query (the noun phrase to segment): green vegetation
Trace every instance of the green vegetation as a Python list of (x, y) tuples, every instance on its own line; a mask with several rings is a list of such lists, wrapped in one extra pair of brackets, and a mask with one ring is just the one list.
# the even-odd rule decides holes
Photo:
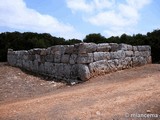
[[(18, 32), (7, 32), (3, 33), (0, 33), (0, 61), (6, 61), (7, 59), (7, 52), (8, 48), (12, 48), (14, 50), (28, 50), (34, 48), (46, 48), (55, 45), (69, 45), (82, 42), (81, 40), (75, 39), (66, 40), (63, 38), (54, 37), (49, 34), (45, 33), (41, 34), (29, 32), (22, 33)], [(104, 43), (124, 43), (134, 45), (150, 45), (152, 49), (152, 59), (154, 63), (160, 63), (160, 30), (155, 30), (152, 32), (148, 32), (147, 35), (137, 34), (132, 36), (124, 34), (119, 37), (117, 36), (115, 37), (113, 36), (109, 38), (106, 38), (99, 33), (95, 33), (87, 35), (86, 36), (83, 41), (84, 42)]]

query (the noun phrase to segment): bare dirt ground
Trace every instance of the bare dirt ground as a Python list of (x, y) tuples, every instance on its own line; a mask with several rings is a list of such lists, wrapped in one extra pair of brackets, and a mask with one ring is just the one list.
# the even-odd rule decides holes
[[(134, 68), (113, 73), (102, 76), (96, 77), (84, 83), (73, 86), (69, 86), (64, 83), (59, 83), (51, 81), (47, 81), (42, 77), (35, 76), (27, 73), (18, 68), (8, 66), (6, 63), (0, 63), (0, 120), (160, 120), (160, 115), (159, 117), (156, 115), (160, 114), (160, 64), (152, 64), (141, 67)], [(144, 116), (140, 118), (138, 115), (143, 114)], [(147, 115), (151, 115), (148, 118)]]

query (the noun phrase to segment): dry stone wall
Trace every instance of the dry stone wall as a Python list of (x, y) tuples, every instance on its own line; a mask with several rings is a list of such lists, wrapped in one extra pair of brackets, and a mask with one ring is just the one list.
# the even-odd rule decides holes
[(80, 44), (70, 45), (58, 45), (50, 47), (46, 49), (35, 48), (27, 51), (25, 50), (18, 51), (14, 51), (11, 49), (8, 50), (8, 63), (13, 66), (16, 66), (22, 68), (41, 74), (47, 75), (58, 79), (62, 79), (67, 81), (69, 82), (77, 80), (85, 81), (95, 76), (112, 72), (137, 66), (145, 65), (146, 64), (151, 63), (151, 47), (146, 45), (147, 46), (133, 46), (125, 44), (107, 43), (96, 44), (92, 43), (78, 43)]

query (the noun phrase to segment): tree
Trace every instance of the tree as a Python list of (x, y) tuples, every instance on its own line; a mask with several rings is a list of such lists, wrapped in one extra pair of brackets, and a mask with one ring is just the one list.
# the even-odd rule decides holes
[(106, 38), (99, 33), (98, 34), (94, 33), (92, 34), (86, 35), (86, 36), (83, 40), (83, 42), (91, 42), (98, 43), (102, 43), (106, 41)]
[(64, 42), (66, 43), (64, 44), (68, 45), (72, 45), (77, 43), (81, 43), (83, 41), (76, 39), (70, 39)]

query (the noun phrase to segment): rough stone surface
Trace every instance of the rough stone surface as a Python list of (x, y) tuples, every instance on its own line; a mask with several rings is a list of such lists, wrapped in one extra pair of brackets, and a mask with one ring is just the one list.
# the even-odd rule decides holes
[(90, 63), (93, 62), (93, 53), (90, 53), (86, 54), (79, 54), (77, 59), (77, 63), (80, 64)]
[(78, 80), (85, 81), (95, 76), (108, 73), (110, 72), (114, 72), (118, 70), (127, 69), (132, 67), (144, 65), (152, 62), (151, 51), (151, 47), (146, 45), (142, 46), (133, 46), (125, 44), (109, 43), (102, 43), (98, 44), (92, 43), (78, 43), (80, 44), (70, 45), (58, 45), (50, 47), (46, 49), (36, 48), (26, 51), (27, 50), (15, 51), (11, 50), (13, 49), (8, 49), (8, 53), (7, 56), (8, 62), (10, 65), (20, 67), (33, 72), (50, 76), (54, 77), (54, 78), (66, 80), (68, 82), (75, 82), (80, 81)]
[(89, 79), (90, 77), (90, 72), (88, 66), (83, 64), (79, 64), (78, 71), (78, 75), (81, 80), (85, 81)]
[(133, 51), (125, 51), (126, 58), (127, 57), (132, 57), (133, 55)]
[(77, 44), (76, 47), (78, 48), (78, 52), (79, 54), (90, 53), (95, 52), (97, 49), (97, 44), (93, 43), (79, 43), (81, 44)]
[(118, 50), (119, 45), (116, 43), (109, 43), (109, 44), (111, 47), (111, 52), (114, 52)]
[(108, 63), (108, 61), (106, 60), (99, 60), (101, 61), (97, 61), (89, 64), (89, 68), (91, 73), (91, 76), (102, 74), (106, 73), (110, 71), (109, 68), (110, 70)]
[(101, 43), (97, 45), (97, 52), (109, 52), (111, 49), (111, 45), (110, 47), (109, 43)]
[(70, 55), (68, 54), (63, 54), (61, 60), (62, 63), (69, 63)]
[(70, 54), (77, 53), (76, 49), (75, 49), (74, 45), (69, 45), (65, 46), (66, 50), (65, 49), (65, 54)]
[(137, 46), (133, 46), (132, 50), (133, 48), (133, 51), (138, 51), (138, 50)]
[(77, 59), (77, 55), (76, 54), (72, 54), (70, 57), (69, 63), (72, 64), (76, 64)]
[(111, 59), (116, 59), (125, 58), (125, 52), (123, 50), (119, 50), (116, 52), (111, 52)]
[(50, 55), (46, 55), (45, 57), (45, 61), (48, 62), (53, 62), (53, 55), (51, 53)]
[(60, 63), (61, 61), (61, 53), (60, 52), (56, 52), (53, 56), (53, 61), (56, 63)]

